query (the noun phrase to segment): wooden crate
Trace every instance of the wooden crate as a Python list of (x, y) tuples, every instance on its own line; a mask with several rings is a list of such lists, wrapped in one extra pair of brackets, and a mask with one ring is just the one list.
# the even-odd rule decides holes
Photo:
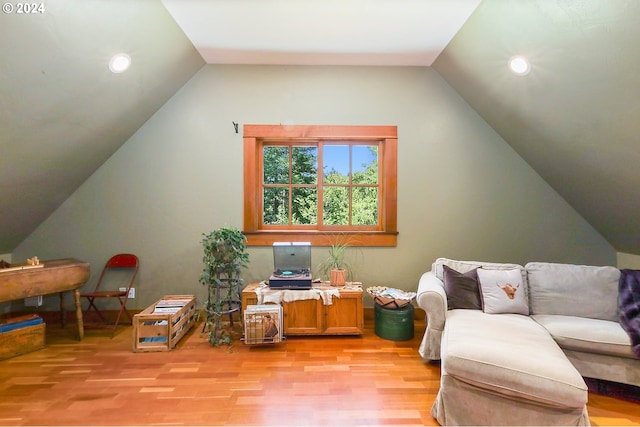
[(9, 358), (41, 349), (45, 347), (45, 323), (35, 324), (0, 333), (0, 360)]
[(133, 329), (133, 352), (146, 352), (169, 351), (174, 348), (179, 341), (193, 326), (196, 320), (196, 299), (194, 295), (166, 295), (155, 303), (134, 316)]

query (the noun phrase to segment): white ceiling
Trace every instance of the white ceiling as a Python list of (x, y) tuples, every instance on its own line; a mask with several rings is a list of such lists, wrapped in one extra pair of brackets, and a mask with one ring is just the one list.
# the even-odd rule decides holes
[(480, 3), (480, 0), (162, 0), (163, 4), (208, 64), (262, 64), (430, 66)]

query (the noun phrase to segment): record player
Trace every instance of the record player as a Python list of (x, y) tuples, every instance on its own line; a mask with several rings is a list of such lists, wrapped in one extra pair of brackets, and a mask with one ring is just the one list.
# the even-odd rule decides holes
[(273, 242), (274, 268), (274, 272), (270, 277), (268, 282), (271, 289), (310, 289), (312, 285), (311, 266), (311, 247), (310, 242)]

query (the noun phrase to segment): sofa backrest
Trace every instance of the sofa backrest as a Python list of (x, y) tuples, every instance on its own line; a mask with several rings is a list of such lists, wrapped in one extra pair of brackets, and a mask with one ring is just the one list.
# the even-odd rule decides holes
[(455, 270), (461, 273), (465, 273), (475, 268), (482, 267), (490, 269), (498, 269), (502, 270), (511, 269), (520, 269), (523, 273), (523, 279), (526, 283), (526, 273), (523, 266), (517, 264), (499, 263), (475, 261), (466, 261), (454, 260), (446, 258), (437, 258), (432, 265), (432, 272), (442, 281), (444, 277), (443, 265), (446, 265)]
[(529, 262), (525, 266), (529, 288), (530, 310), (531, 314), (556, 314), (614, 321), (618, 320), (618, 284), (621, 271), (614, 267), (606, 266), (591, 266), (537, 262)]
[(475, 261), (462, 261), (445, 258), (438, 258), (432, 265), (432, 271), (440, 280), (444, 281), (444, 273), (443, 264), (461, 273), (465, 273), (479, 267), (490, 269), (505, 270), (516, 269), (520, 270), (523, 278), (523, 282), (525, 286), (525, 293), (527, 290), (527, 277), (525, 269), (522, 265), (505, 263), (498, 263)]

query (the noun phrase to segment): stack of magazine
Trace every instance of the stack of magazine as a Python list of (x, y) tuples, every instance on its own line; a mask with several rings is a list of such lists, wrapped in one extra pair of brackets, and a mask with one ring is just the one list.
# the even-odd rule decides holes
[(191, 300), (187, 299), (164, 299), (157, 302), (154, 309), (153, 314), (174, 314), (181, 310), (184, 306), (188, 304)]

